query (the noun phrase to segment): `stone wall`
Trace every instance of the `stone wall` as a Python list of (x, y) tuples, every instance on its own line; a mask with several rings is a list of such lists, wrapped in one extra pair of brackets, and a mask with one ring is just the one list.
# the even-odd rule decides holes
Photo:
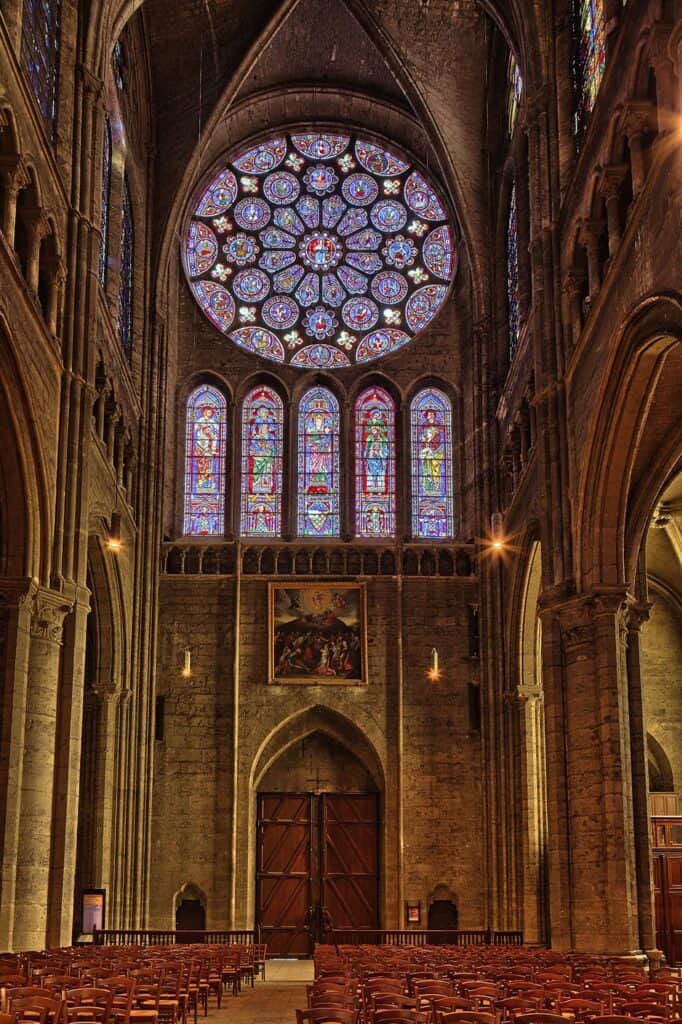
[(668, 758), (672, 771), (675, 791), (680, 792), (682, 785), (682, 670), (682, 617), (678, 607), (660, 592), (652, 592), (654, 602), (649, 621), (642, 627), (641, 642), (641, 667), (645, 707), (646, 731), (660, 744)]

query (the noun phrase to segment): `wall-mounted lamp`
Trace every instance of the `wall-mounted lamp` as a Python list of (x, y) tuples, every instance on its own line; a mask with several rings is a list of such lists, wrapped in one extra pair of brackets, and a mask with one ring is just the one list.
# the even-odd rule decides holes
[(438, 651), (436, 647), (433, 647), (431, 651), (429, 667), (427, 675), (430, 680), (435, 681), (440, 678), (439, 657)]
[(111, 521), (106, 543), (107, 549), (114, 553), (119, 553), (123, 547), (121, 528), (121, 517), (119, 512), (113, 512), (111, 516)]
[(496, 512), (491, 515), (491, 547), (495, 550), (500, 551), (505, 547), (504, 530), (504, 521), (501, 513)]
[(183, 678), (190, 678), (192, 673), (191, 664), (191, 648), (188, 646), (184, 648), (183, 656), (184, 655), (182, 674)]

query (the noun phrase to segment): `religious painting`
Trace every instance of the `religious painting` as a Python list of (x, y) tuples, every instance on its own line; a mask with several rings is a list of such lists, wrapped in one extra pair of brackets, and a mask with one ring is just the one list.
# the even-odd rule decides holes
[(362, 684), (366, 682), (366, 597), (364, 585), (355, 583), (269, 584), (269, 678), (271, 683), (344, 684)]
[(413, 902), (407, 901), (405, 905), (406, 921), (408, 925), (421, 925), (421, 902), (417, 901)]

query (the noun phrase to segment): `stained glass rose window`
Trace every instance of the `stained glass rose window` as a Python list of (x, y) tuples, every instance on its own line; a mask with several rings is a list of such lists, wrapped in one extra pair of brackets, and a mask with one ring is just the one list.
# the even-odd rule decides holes
[(279, 135), (237, 154), (205, 189), (194, 212), (183, 245), (184, 265), (194, 297), (215, 327), (240, 347), (270, 360), (307, 368), (342, 368), (375, 360), (404, 346), (431, 322), (444, 302), (457, 266), (457, 254), (445, 207), (432, 184), (398, 152), (370, 140), (342, 133), (295, 132)]

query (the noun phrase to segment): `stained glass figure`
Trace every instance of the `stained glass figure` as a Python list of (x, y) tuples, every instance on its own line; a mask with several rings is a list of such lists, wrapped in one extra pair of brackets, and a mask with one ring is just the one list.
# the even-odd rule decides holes
[(103, 144), (103, 155), (101, 193), (101, 220), (100, 227), (101, 233), (99, 271), (100, 284), (104, 287), (106, 279), (108, 253), (109, 209), (111, 177), (112, 141), (109, 118), (105, 117)]
[(283, 404), (276, 392), (266, 386), (257, 386), (244, 399), (242, 414), (241, 520), (241, 533), (245, 536), (277, 537), (281, 534), (283, 420)]
[(514, 355), (518, 344), (520, 329), (519, 263), (518, 226), (516, 184), (514, 183), (512, 187), (509, 206), (507, 229), (507, 287), (508, 309), (509, 344), (510, 358)]
[(603, 5), (603, 0), (573, 0), (574, 34), (574, 78), (576, 95), (575, 102), (574, 126), (576, 135), (580, 136), (584, 130), (594, 106), (605, 68), (606, 60), (606, 23)]
[(225, 398), (217, 389), (203, 384), (192, 392), (187, 403), (185, 454), (185, 491), (183, 533), (190, 536), (221, 536), (224, 532), (225, 475), (227, 428), (227, 407)]
[(340, 416), (338, 401), (330, 391), (321, 387), (315, 387), (306, 392), (300, 403), (298, 418), (298, 472), (297, 531), (300, 536), (325, 537), (338, 537), (340, 533), (340, 461), (339, 450)]
[(125, 81), (124, 77), (125, 69), (125, 57), (121, 41), (117, 40), (113, 47), (112, 56), (112, 65), (115, 82), (118, 90), (121, 91), (125, 88)]
[(445, 393), (431, 387), (418, 392), (411, 404), (412, 524), (412, 535), (418, 539), (444, 540), (454, 537), (452, 442), (452, 423), (451, 404)]
[[(183, 242), (184, 267), (194, 297), (215, 328), (235, 344), (266, 359), (298, 367), (337, 369), (375, 360), (410, 342), (441, 311), (457, 268), (457, 249), (445, 206), (431, 182), (405, 158), (379, 144), (341, 132), (306, 131), (277, 136), (239, 150), (202, 191)], [(216, 317), (216, 295), (220, 294), (222, 314)]]
[(120, 250), (120, 278), (118, 312), (120, 342), (129, 361), (131, 359), (132, 351), (133, 305), (133, 272), (134, 238), (131, 201), (127, 180), (124, 179), (122, 193), (121, 245)]
[(54, 138), (56, 119), (58, 68), (60, 37), (61, 0), (24, 0), (22, 24), (22, 60), (30, 81), (35, 96), (46, 124), (50, 138)]
[(523, 89), (523, 82), (519, 67), (514, 55), (510, 53), (508, 67), (508, 82), (507, 86), (508, 90), (507, 110), (508, 118), (508, 133), (511, 138), (513, 134), (518, 114), (520, 108)]
[(391, 537), (396, 533), (395, 464), (395, 410), (393, 401), (386, 391), (378, 387), (370, 387), (359, 396), (355, 406), (355, 495), (356, 533), (358, 537), (374, 538)]

